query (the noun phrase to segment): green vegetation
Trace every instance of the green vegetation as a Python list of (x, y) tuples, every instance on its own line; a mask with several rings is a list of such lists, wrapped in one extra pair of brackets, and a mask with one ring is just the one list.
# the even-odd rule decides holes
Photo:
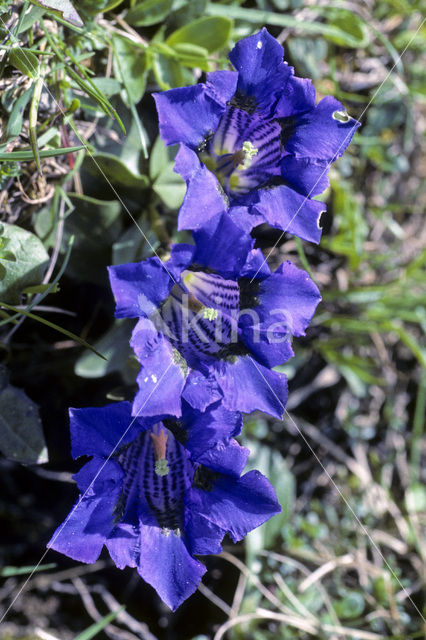
[[(131, 572), (123, 577), (103, 561), (93, 567), (80, 567), (50, 554), (6, 617), (0, 639), (34, 637), (43, 625), (53, 638), (123, 637), (142, 638), (292, 640), (309, 638), (371, 640), (409, 640), (424, 637), (424, 580), (426, 512), (424, 422), (426, 399), (426, 245), (421, 144), (424, 133), (426, 24), (422, 23), (420, 0), (379, 0), (375, 2), (276, 0), (208, 2), (204, 0), (99, 0), (74, 2), (77, 18), (70, 13), (70, 2), (0, 2), (0, 315), (2, 369), (0, 373), (0, 451), (11, 459), (15, 440), (21, 451), (15, 458), (28, 464), (46, 461), (46, 437), (51, 463), (15, 471), (18, 464), (0, 460), (9, 481), (0, 503), (1, 522), (15, 538), (6, 551), (0, 596), (5, 609), (43, 552), (44, 545), (76, 495), (58, 474), (69, 463), (66, 408), (126, 398), (139, 369), (127, 346), (132, 322), (113, 319), (105, 266), (148, 257), (154, 251), (166, 257), (171, 240), (186, 240), (186, 233), (176, 233), (176, 216), (186, 188), (172, 167), (176, 149), (166, 149), (158, 137), (152, 91), (196, 83), (205, 71), (227, 67), (226, 54), (233, 42), (265, 25), (280, 39), (298, 76), (312, 77), (319, 95), (334, 94), (363, 125), (345, 156), (332, 167), (330, 188), (321, 196), (329, 204), (319, 248), (285, 236), (269, 257), (272, 264), (287, 257), (311, 272), (324, 297), (306, 337), (294, 343), (295, 357), (282, 368), (291, 380), (288, 413), (282, 423), (250, 416), (245, 437), (254, 452), (249, 463), (270, 477), (277, 490), (284, 512), (250, 535), (245, 545), (227, 545), (223, 555), (213, 560), (202, 590), (173, 618), (160, 610), (148, 587), (131, 583)], [(268, 252), (281, 233), (259, 229), (257, 242)]]

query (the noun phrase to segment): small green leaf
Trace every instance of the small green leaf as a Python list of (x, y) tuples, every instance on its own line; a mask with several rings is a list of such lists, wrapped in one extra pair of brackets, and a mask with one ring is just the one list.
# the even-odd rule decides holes
[(160, 197), (167, 206), (172, 209), (178, 209), (182, 203), (186, 189), (185, 181), (173, 170), (174, 164), (170, 162), (161, 172), (153, 185), (153, 189)]
[(18, 137), (22, 129), (24, 112), (28, 103), (31, 98), (34, 88), (34, 84), (22, 93), (16, 101), (10, 114), (7, 124), (5, 136), (3, 140), (5, 143)]
[(200, 46), (184, 42), (186, 43), (178, 43), (172, 47), (178, 58), (181, 64), (190, 68), (195, 68), (197, 67), (204, 71), (210, 71), (210, 65), (208, 61), (208, 50)]
[(83, 27), (84, 23), (83, 22), (71, 3), (67, 0), (29, 0), (33, 4), (43, 8), (62, 18), (64, 21), (77, 27)]
[(23, 33), (31, 27), (32, 27), (35, 22), (39, 20), (42, 15), (45, 13), (45, 8), (33, 5), (30, 9), (24, 16), (18, 29), (16, 35)]
[(90, 166), (96, 166), (96, 171), (98, 171), (114, 185), (118, 184), (125, 187), (134, 188), (141, 190), (149, 186), (149, 182), (147, 177), (141, 174), (137, 175), (132, 172), (126, 165), (126, 164), (115, 155), (106, 153), (97, 153), (92, 156), (93, 160), (93, 163), (87, 162), (85, 166), (90, 170)]
[(161, 137), (162, 136), (157, 136), (156, 140), (151, 150), (149, 158), (149, 175), (150, 179), (154, 181), (158, 177), (161, 172), (173, 159), (170, 147), (166, 147)]
[(116, 200), (101, 200), (83, 195), (75, 194), (69, 194), (74, 210), (67, 218), (67, 222), (65, 230), (65, 238), (74, 235), (75, 241), (67, 272), (71, 277), (98, 284), (104, 284), (107, 279), (106, 265), (111, 264), (111, 246), (121, 232), (122, 222), (120, 218), (121, 204)]
[(115, 371), (123, 372), (126, 369), (127, 361), (131, 354), (129, 343), (131, 336), (133, 322), (126, 320), (117, 320), (108, 332), (94, 344), (95, 348), (105, 355), (108, 360), (101, 360), (91, 351), (84, 352), (77, 361), (75, 365), (75, 374), (81, 377), (90, 379), (102, 377)]
[(39, 63), (38, 59), (35, 54), (29, 51), (23, 51), (19, 48), (15, 47), (17, 48), (13, 48), (9, 56), (8, 60), (11, 65), (20, 71), (25, 75), (33, 79), (37, 78), (39, 67)]
[[(32, 286), (27, 287), (23, 289), (23, 293), (29, 294), (33, 294), (44, 293), (50, 286), (51, 288), (51, 283), (46, 283), (48, 284), (43, 284)], [(49, 293), (55, 293), (59, 291), (60, 291), (60, 289), (59, 284), (55, 284), (53, 288), (50, 289)]]
[(325, 34), (326, 39), (340, 46), (365, 47), (369, 41), (368, 25), (354, 12), (340, 8), (328, 8), (326, 14), (328, 24), (340, 30), (341, 34)]
[(6, 268), (6, 274), (0, 283), (0, 299), (12, 303), (19, 303), (21, 291), (28, 286), (40, 284), (44, 270), (48, 262), (49, 257), (41, 241), (34, 234), (15, 225), (4, 223), (3, 236), (9, 240), (7, 248), (15, 257), (15, 261), (8, 261), (2, 265)]
[(161, 89), (166, 90), (184, 85), (183, 71), (181, 66), (178, 61), (164, 55), (157, 54), (153, 57), (152, 64), (153, 72), (156, 80)]
[(146, 52), (142, 49), (134, 45), (129, 39), (115, 35), (112, 40), (114, 53), (113, 62), (116, 78), (120, 80), (125, 88), (128, 96), (129, 102), (136, 104), (140, 101), (144, 94), (146, 86), (146, 82), (148, 69)]
[(144, 0), (129, 10), (126, 16), (126, 21), (133, 26), (149, 26), (163, 21), (168, 15), (172, 9), (173, 0)]
[(41, 464), (48, 461), (48, 457), (41, 422), (37, 405), (21, 390), (8, 384), (0, 392), (0, 451), (9, 459), (26, 464)]
[(166, 44), (173, 46), (183, 43), (189, 43), (205, 49), (210, 53), (212, 53), (227, 46), (230, 36), (233, 24), (230, 19), (220, 16), (205, 16), (190, 23), (173, 32), (166, 40)]
[(339, 601), (334, 601), (333, 607), (338, 617), (344, 619), (349, 619), (356, 618), (363, 613), (365, 606), (365, 601), (363, 596), (360, 592), (354, 591), (350, 591)]

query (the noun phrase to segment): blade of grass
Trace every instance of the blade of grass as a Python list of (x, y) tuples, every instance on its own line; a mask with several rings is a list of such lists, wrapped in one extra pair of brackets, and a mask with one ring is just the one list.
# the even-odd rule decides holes
[(30, 140), (39, 175), (43, 174), (41, 165), (39, 148), (37, 138), (37, 131), (38, 109), (39, 105), (44, 82), (44, 78), (40, 69), (40, 73), (35, 83), (34, 90), (29, 111), (29, 128)]
[(9, 577), (48, 570), (53, 569), (57, 567), (57, 563), (48, 563), (48, 564), (36, 566), (23, 566), (21, 567), (7, 566), (0, 569), (0, 577)]
[(119, 608), (119, 609), (108, 614), (103, 618), (89, 627), (84, 631), (73, 639), (76, 640), (90, 640), (101, 631), (126, 608), (123, 606)]
[(0, 306), (15, 312), (15, 313), (24, 315), (29, 318), (37, 321), (65, 335), (85, 347), (89, 349), (101, 358), (107, 361), (107, 359), (89, 344), (84, 340), (75, 334), (49, 321), (34, 314), (7, 304), (0, 300)]
[[(31, 161), (35, 159), (33, 150), (22, 150), (20, 151), (16, 151), (4, 153), (0, 153), (0, 161), (20, 162)], [(40, 158), (56, 157), (57, 156), (64, 155), (75, 152), (85, 149), (85, 146), (79, 145), (81, 146), (67, 147), (58, 149), (54, 149), (42, 151), (39, 152)]]
[(59, 49), (56, 45), (54, 39), (47, 29), (42, 19), (41, 18), (40, 23), (48, 40), (51, 47), (59, 59), (63, 62), (66, 67), (67, 72), (75, 81), (81, 89), (96, 101), (105, 113), (117, 121), (124, 134), (126, 133), (125, 127), (113, 106), (110, 103), (97, 88), (93, 83), (84, 67), (78, 63), (77, 59), (68, 52), (68, 54), (77, 66), (85, 78), (81, 78), (78, 74), (66, 61), (64, 54)]

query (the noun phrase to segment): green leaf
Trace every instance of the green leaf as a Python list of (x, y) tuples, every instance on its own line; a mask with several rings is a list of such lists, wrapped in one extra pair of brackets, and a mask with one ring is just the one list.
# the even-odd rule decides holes
[(23, 33), (28, 29), (33, 26), (34, 23), (39, 20), (42, 15), (45, 13), (45, 8), (33, 5), (30, 9), (24, 16), (18, 29), (17, 30), (16, 35)]
[(100, 360), (93, 352), (87, 351), (80, 356), (75, 365), (75, 374), (81, 377), (89, 379), (102, 377), (115, 371), (122, 372), (125, 370), (128, 359), (132, 354), (129, 344), (133, 327), (133, 322), (128, 320), (116, 320), (112, 328), (94, 344), (95, 348), (105, 355), (108, 360)]
[(154, 181), (158, 177), (161, 172), (173, 159), (170, 155), (170, 147), (166, 147), (161, 137), (162, 136), (157, 136), (156, 140), (151, 150), (149, 158), (149, 175), (150, 179)]
[(9, 459), (26, 464), (41, 464), (49, 461), (41, 422), (37, 405), (21, 390), (8, 384), (0, 392), (0, 451)]
[[(303, 33), (320, 34), (337, 38), (341, 38), (345, 45), (349, 47), (356, 48), (360, 47), (360, 40), (354, 37), (349, 33), (336, 26), (314, 21), (302, 21), (295, 17), (287, 14), (241, 7), (230, 5), (226, 5), (226, 13), (229, 18), (237, 19), (258, 25), (262, 25), (266, 24), (294, 29)], [(211, 2), (207, 4), (206, 13), (215, 16), (221, 16), (224, 10), (223, 6)], [(363, 42), (361, 46), (366, 46)]]
[(163, 21), (172, 10), (173, 0), (144, 0), (129, 10), (126, 15), (126, 22), (133, 26), (149, 26)]
[(222, 16), (205, 16), (190, 23), (173, 32), (167, 39), (166, 44), (173, 46), (183, 43), (189, 43), (205, 49), (210, 53), (212, 53), (227, 46), (230, 36), (233, 24), (231, 20)]
[(169, 163), (160, 173), (153, 185), (153, 189), (167, 206), (172, 209), (177, 209), (181, 206), (186, 190), (186, 186), (183, 180), (173, 169), (175, 163)]
[(21, 132), (23, 123), (23, 117), (26, 106), (31, 98), (34, 87), (33, 85), (22, 93), (15, 103), (9, 117), (4, 140), (5, 143), (13, 139), (18, 137)]
[(158, 84), (162, 90), (166, 90), (185, 85), (182, 68), (178, 61), (164, 55), (156, 54), (153, 58), (152, 63), (153, 73)]
[(20, 71), (25, 75), (33, 79), (37, 78), (39, 67), (39, 63), (38, 59), (36, 55), (29, 51), (22, 51), (21, 48), (13, 48), (8, 58), (8, 62), (14, 67)]
[(340, 8), (331, 8), (327, 7), (326, 16), (328, 24), (338, 28), (342, 34), (329, 34), (324, 37), (340, 46), (348, 46), (348, 41), (354, 43), (350, 46), (365, 47), (369, 42), (368, 26), (357, 14), (351, 11)]
[(360, 592), (354, 591), (350, 591), (339, 601), (333, 601), (333, 607), (338, 617), (344, 619), (349, 619), (356, 618), (363, 613), (365, 606), (365, 601), (363, 596)]
[(85, 25), (69, 0), (29, 0), (33, 4), (43, 8), (62, 18), (66, 22), (77, 27), (82, 27)]
[(110, 11), (111, 10), (120, 5), (123, 1), (124, 0), (112, 0), (101, 10), (104, 12)]
[(189, 43), (180, 43), (173, 45), (173, 49), (181, 64), (190, 68), (199, 68), (204, 71), (210, 71), (210, 65), (208, 61), (208, 50), (200, 46)]
[(111, 264), (111, 246), (121, 232), (122, 224), (120, 219), (121, 205), (117, 200), (100, 200), (83, 195), (75, 194), (68, 194), (74, 209), (67, 219), (65, 229), (65, 238), (74, 235), (75, 241), (67, 272), (71, 276), (81, 280), (101, 284), (106, 283), (107, 277), (106, 265)]
[(114, 78), (102, 77), (96, 77), (92, 78), (92, 82), (99, 91), (108, 99), (113, 96), (119, 94), (121, 90), (121, 83)]
[(121, 80), (126, 90), (130, 103), (137, 104), (141, 99), (145, 92), (147, 75), (148, 69), (146, 52), (142, 49), (126, 38), (115, 35), (112, 40), (114, 53), (113, 62), (115, 74), (116, 78)]
[(145, 217), (141, 217), (137, 222), (139, 226), (133, 225), (128, 227), (125, 231), (113, 245), (112, 250), (112, 264), (116, 265), (125, 263), (134, 262), (151, 256), (153, 251), (158, 247), (159, 241), (157, 236), (151, 225), (146, 221)]
[(102, 630), (113, 620), (114, 620), (125, 607), (123, 606), (116, 611), (111, 612), (99, 621), (93, 624), (80, 634), (73, 639), (75, 640), (90, 640)]
[[(0, 153), (0, 161), (8, 161), (12, 162), (21, 161), (35, 161), (33, 150), (22, 150), (20, 151), (16, 151), (5, 153)], [(87, 148), (83, 145), (79, 145), (81, 146), (67, 147), (57, 149), (53, 149), (41, 151), (39, 152), (40, 158), (44, 158), (53, 157), (64, 155), (78, 151)]]
[(3, 236), (9, 240), (7, 248), (15, 257), (15, 261), (8, 261), (2, 264), (6, 270), (5, 276), (0, 283), (0, 299), (12, 303), (19, 303), (21, 290), (28, 286), (40, 284), (43, 276), (44, 270), (48, 263), (49, 257), (42, 243), (36, 235), (13, 224), (3, 223), (4, 228), (3, 232)]
[(149, 181), (146, 176), (139, 174), (135, 174), (127, 167), (125, 163), (116, 156), (108, 153), (97, 153), (92, 155), (92, 159), (85, 163), (85, 169), (90, 171), (91, 167), (95, 173), (101, 173), (102, 177), (108, 179), (112, 184), (141, 190), (149, 186)]

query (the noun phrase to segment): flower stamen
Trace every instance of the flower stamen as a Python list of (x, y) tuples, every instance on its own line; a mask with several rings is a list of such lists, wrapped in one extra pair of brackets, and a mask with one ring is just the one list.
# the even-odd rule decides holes
[(168, 475), (169, 471), (168, 461), (166, 457), (166, 451), (168, 435), (164, 429), (160, 426), (157, 433), (152, 432), (150, 435), (153, 443), (155, 459), (155, 473), (159, 476), (164, 476)]

